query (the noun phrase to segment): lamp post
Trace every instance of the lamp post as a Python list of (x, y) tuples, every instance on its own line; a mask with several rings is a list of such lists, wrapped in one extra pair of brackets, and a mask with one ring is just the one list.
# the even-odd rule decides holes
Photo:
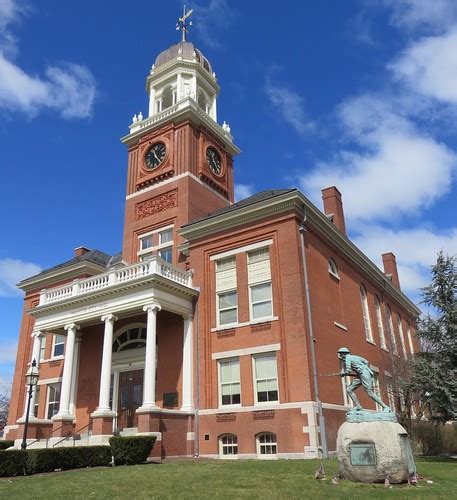
[(23, 438), (21, 446), (21, 449), (25, 450), (27, 446), (27, 434), (29, 421), (30, 405), (32, 397), (33, 391), (38, 382), (39, 375), (37, 367), (36, 359), (33, 359), (31, 366), (25, 377), (26, 383), (29, 387), (28, 392), (28, 398), (24, 429)]

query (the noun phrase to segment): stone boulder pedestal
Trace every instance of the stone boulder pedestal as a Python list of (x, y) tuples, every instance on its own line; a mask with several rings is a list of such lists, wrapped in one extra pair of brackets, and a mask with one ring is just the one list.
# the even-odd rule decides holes
[(337, 437), (337, 453), (341, 475), (348, 480), (367, 483), (384, 482), (387, 476), (392, 484), (406, 482), (415, 471), (415, 465), (407, 432), (399, 423), (391, 421), (373, 421), (355, 422), (344, 422), (339, 429)]

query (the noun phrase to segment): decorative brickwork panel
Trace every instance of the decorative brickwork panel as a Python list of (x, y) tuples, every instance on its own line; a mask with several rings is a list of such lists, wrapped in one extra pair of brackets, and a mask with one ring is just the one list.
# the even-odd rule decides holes
[(135, 210), (135, 220), (139, 220), (151, 215), (158, 213), (177, 206), (177, 189), (169, 192), (137, 204), (136, 203)]
[(236, 413), (222, 413), (220, 414), (216, 414), (216, 418), (217, 422), (232, 422), (236, 420)]
[(263, 410), (259, 411), (256, 411), (252, 412), (254, 420), (269, 420), (274, 419), (275, 414), (274, 410)]

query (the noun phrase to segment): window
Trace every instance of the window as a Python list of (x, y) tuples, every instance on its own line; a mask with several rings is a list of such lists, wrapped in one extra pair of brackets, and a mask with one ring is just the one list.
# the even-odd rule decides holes
[(46, 414), (48, 419), (50, 419), (59, 412), (60, 400), (61, 384), (53, 384), (48, 386), (48, 398), (47, 409)]
[(272, 433), (263, 433), (258, 435), (256, 440), (257, 442), (257, 454), (258, 458), (266, 459), (271, 458), (277, 458), (277, 444), (276, 435)]
[(164, 110), (170, 107), (174, 104), (174, 99), (173, 90), (171, 86), (167, 86), (162, 92), (162, 101), (161, 110)]
[(238, 451), (237, 436), (231, 434), (230, 434), (219, 437), (219, 452), (221, 458), (237, 458)]
[(65, 336), (57, 334), (55, 335), (54, 336), (54, 342), (52, 356), (53, 357), (63, 356), (64, 354), (65, 338)]
[(236, 270), (236, 256), (227, 258), (216, 261), (216, 292), (217, 296), (216, 300), (217, 304), (217, 322), (218, 326), (233, 324), (238, 322), (237, 292), (236, 289), (237, 283)]
[(166, 226), (168, 227), (158, 229), (148, 233), (144, 234), (138, 236), (139, 240), (139, 250), (137, 254), (141, 262), (157, 255), (167, 262), (172, 263), (173, 255), (173, 226)]
[(377, 324), (380, 340), (380, 344), (383, 349), (387, 350), (385, 338), (385, 335), (383, 322), (380, 303), (378, 298), (375, 294), (374, 301), (376, 314)]
[(388, 399), (389, 406), (391, 410), (395, 412), (396, 410), (395, 400), (393, 386), (391, 378), (386, 376), (386, 387)]
[(254, 368), (255, 390), (255, 395), (256, 403), (276, 402), (279, 401), (278, 392), (278, 386), (276, 362), (276, 356), (273, 352), (272, 354), (254, 356)]
[(341, 377), (342, 385), (343, 396), (343, 400), (344, 406), (354, 407), (354, 403), (352, 399), (348, 396), (346, 389), (346, 387), (350, 385), (352, 381), (350, 376), (346, 375), (345, 377)]
[(250, 316), (251, 320), (273, 317), (272, 298), (271, 273), (269, 251), (268, 247), (264, 247), (247, 253), (248, 271), (248, 275), (250, 306)]
[(407, 357), (404, 336), (402, 325), (401, 317), (398, 313), (397, 316), (397, 320), (398, 328), (400, 339), (403, 355), (406, 360)]
[(241, 403), (240, 398), (241, 391), (240, 390), (240, 378), (239, 359), (231, 359), (229, 360), (219, 361), (219, 384), (220, 404), (221, 406), (228, 405), (238, 405)]
[(411, 355), (412, 354), (414, 354), (414, 349), (412, 339), (410, 324), (411, 323), (407, 322), (407, 331), (408, 341)]
[(39, 357), (39, 361), (41, 361), (45, 359), (46, 338), (44, 335), (40, 337), (40, 348)]
[[(376, 394), (380, 397), (381, 397), (380, 392), (379, 375), (378, 373), (374, 371), (373, 374), (373, 389)], [(375, 401), (376, 409), (376, 410), (381, 411), (382, 409), (381, 405), (380, 405), (376, 402)]]
[(398, 351), (396, 339), (393, 324), (391, 310), (389, 306), (387, 306), (387, 323), (390, 337), (393, 347), (393, 351), (395, 355), (398, 355)]
[(37, 385), (35, 387), (35, 395), (33, 413), (34, 417), (38, 418), (39, 399), (40, 393), (40, 387), (41, 386)]
[(335, 277), (339, 279), (338, 269), (336, 264), (333, 259), (330, 258), (328, 261), (328, 272)]
[(146, 344), (146, 326), (141, 324), (135, 324), (127, 327), (116, 333), (113, 343), (112, 352), (118, 352), (140, 348), (144, 348)]
[(366, 290), (364, 286), (360, 284), (360, 295), (362, 310), (366, 340), (373, 343), (373, 337), (372, 333), (370, 317)]
[(251, 312), (251, 319), (257, 319), (272, 316), (272, 299), (271, 282), (261, 284), (257, 285), (250, 286)]

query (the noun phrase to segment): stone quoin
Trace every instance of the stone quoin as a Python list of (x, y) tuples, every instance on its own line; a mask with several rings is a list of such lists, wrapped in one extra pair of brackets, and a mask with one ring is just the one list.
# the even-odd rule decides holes
[[(328, 376), (340, 369), (334, 353), (343, 344), (368, 360), (375, 375), (375, 387), (392, 407), (401, 403), (392, 400), (393, 367), (411, 356), (419, 348), (414, 334), (418, 308), (401, 292), (394, 254), (384, 256), (384, 273), (351, 242), (346, 233), (342, 195), (336, 187), (323, 186), (324, 213), (296, 189), (271, 189), (234, 202), (234, 157), (240, 153), (228, 122), (219, 125), (216, 104), (220, 89), (211, 63), (186, 37), (186, 16), (180, 20), (184, 39), (159, 54), (147, 75), (148, 112), (135, 114), (123, 142), (128, 152), (124, 230), (120, 253), (111, 256), (99, 250), (77, 247), (73, 258), (18, 283), (25, 294), (9, 417), (4, 438), (21, 441), (26, 400), (25, 374), (32, 359), (37, 359), (40, 379), (32, 398), (28, 436), (29, 448), (105, 443), (114, 432), (126, 435), (150, 433), (158, 437), (152, 453), (155, 457), (194, 456), (221, 458), (313, 458), (336, 451), (336, 433), (351, 406), (339, 377)], [(359, 397), (364, 408), (376, 410), (375, 403), (363, 394)]]

